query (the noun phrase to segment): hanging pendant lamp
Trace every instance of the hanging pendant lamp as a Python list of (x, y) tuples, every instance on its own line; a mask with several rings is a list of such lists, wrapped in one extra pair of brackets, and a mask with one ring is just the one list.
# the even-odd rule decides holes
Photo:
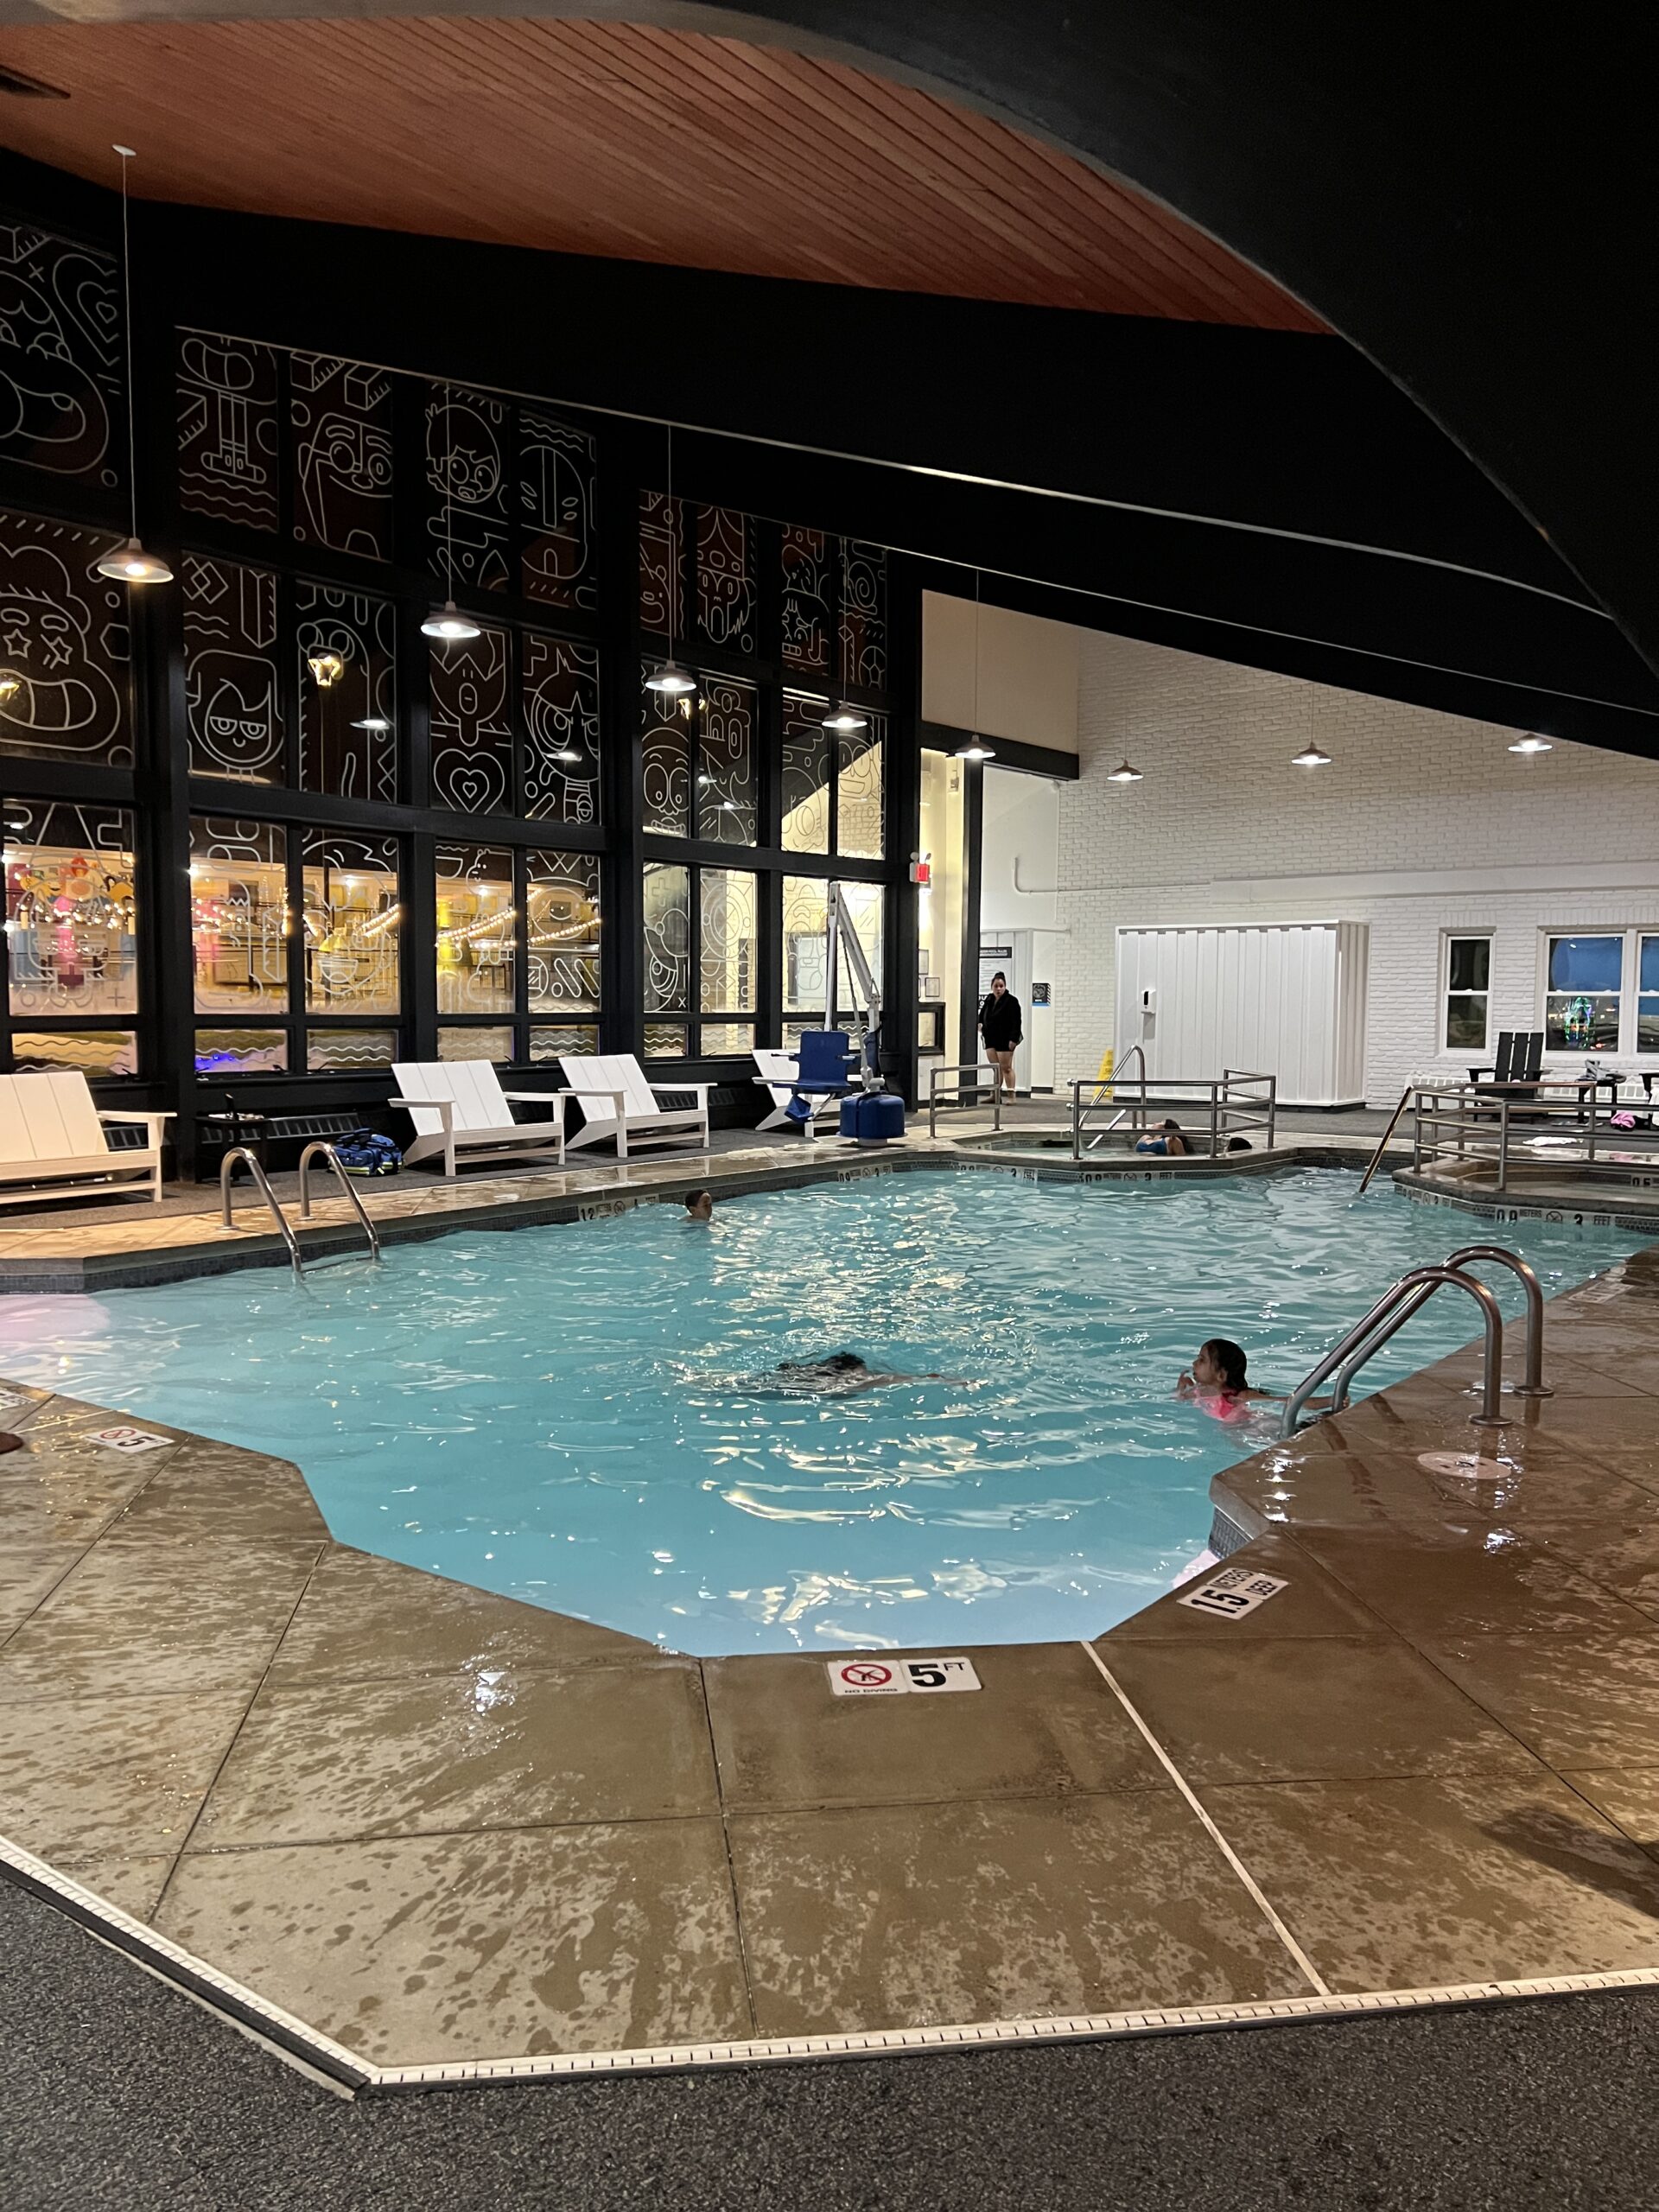
[(696, 678), (677, 664), (674, 657), (677, 617), (680, 592), (680, 550), (673, 493), (672, 458), (672, 424), (667, 425), (667, 502), (671, 563), (668, 582), (668, 658), (645, 677), (645, 690), (659, 696), (674, 699), (686, 698), (696, 690)]
[(443, 643), (471, 641), (481, 636), (480, 626), (458, 610), (454, 597), (453, 530), (454, 505), (450, 483), (453, 476), (453, 404), (451, 388), (447, 382), (444, 386), (445, 447), (445, 467), (444, 487), (446, 532), (446, 572), (451, 591), (441, 608), (435, 608), (421, 625), (422, 635)]
[(1127, 785), (1142, 779), (1142, 772), (1129, 764), (1126, 757), (1117, 769), (1109, 772), (1106, 779), (1116, 784)]
[[(821, 720), (823, 728), (839, 734), (850, 734), (868, 726), (868, 717), (846, 701), (844, 687), (838, 704), (827, 709)], [(847, 598), (847, 539), (842, 536), (838, 539), (841, 587), (838, 620), (837, 658), (843, 688), (846, 679), (844, 661), (845, 614)]]
[(115, 145), (112, 149), (121, 159), (122, 228), (122, 257), (126, 361), (126, 395), (129, 435), (130, 537), (95, 564), (99, 575), (134, 586), (168, 582), (174, 575), (163, 559), (145, 550), (137, 534), (136, 454), (136, 396), (134, 385), (129, 213), (128, 164), (136, 153), (130, 147)]
[(980, 668), (980, 573), (976, 568), (975, 574), (974, 665), (973, 677), (973, 719), (976, 728), (955, 750), (953, 758), (980, 764), (995, 759), (995, 751), (977, 732)]

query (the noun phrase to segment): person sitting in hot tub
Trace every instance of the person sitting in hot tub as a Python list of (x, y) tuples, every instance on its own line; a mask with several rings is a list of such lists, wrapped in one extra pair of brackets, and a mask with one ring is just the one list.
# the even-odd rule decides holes
[(1173, 1156), (1190, 1156), (1191, 1147), (1178, 1122), (1172, 1118), (1166, 1118), (1155, 1133), (1142, 1137), (1135, 1147), (1137, 1154)]

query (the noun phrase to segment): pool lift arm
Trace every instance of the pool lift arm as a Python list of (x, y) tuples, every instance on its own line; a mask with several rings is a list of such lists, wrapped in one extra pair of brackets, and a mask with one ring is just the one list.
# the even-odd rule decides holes
[(867, 1094), (880, 1091), (886, 1087), (879, 1071), (879, 1045), (882, 1005), (880, 993), (839, 884), (830, 885), (826, 920), (825, 1027), (835, 1027), (837, 1007), (839, 958), (843, 947), (856, 992), (862, 1001), (861, 1031), (859, 1039), (859, 1064), (862, 1089)]

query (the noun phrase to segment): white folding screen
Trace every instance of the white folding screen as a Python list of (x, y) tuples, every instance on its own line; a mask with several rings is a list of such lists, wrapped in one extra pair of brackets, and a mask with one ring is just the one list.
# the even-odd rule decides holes
[(1363, 1103), (1368, 926), (1362, 923), (1330, 921), (1131, 927), (1117, 930), (1116, 1047), (1120, 1063), (1135, 1044), (1144, 1045), (1150, 1077), (1210, 1078), (1227, 1069), (1274, 1075), (1282, 1103), (1326, 1106)]

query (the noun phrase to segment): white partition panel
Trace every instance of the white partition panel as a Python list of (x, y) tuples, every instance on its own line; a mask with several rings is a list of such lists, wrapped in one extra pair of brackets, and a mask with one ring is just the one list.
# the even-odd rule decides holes
[(1363, 1103), (1368, 926), (1361, 922), (1320, 921), (1236, 925), (1161, 925), (1118, 929), (1116, 969), (1116, 1050), (1120, 1062), (1135, 1044), (1144, 1045), (1150, 1077), (1211, 1077), (1228, 1068), (1275, 1076), (1281, 1103), (1326, 1106)]

